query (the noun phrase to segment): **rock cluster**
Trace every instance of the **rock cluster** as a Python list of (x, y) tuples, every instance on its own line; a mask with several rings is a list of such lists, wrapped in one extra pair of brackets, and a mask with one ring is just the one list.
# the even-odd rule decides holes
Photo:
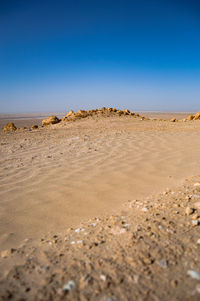
[(12, 122), (8, 123), (3, 127), (3, 131), (6, 132), (11, 131), (15, 131), (17, 129), (15, 125), (13, 124), (15, 123), (10, 123)]
[(72, 110), (69, 111), (62, 119), (62, 121), (73, 121), (77, 119), (84, 118), (91, 116), (102, 116), (106, 117), (115, 116), (130, 116), (139, 117), (143, 119), (143, 120), (148, 118), (143, 117), (136, 113), (134, 113), (126, 109), (127, 110), (119, 110), (115, 108), (106, 108), (104, 107), (100, 109), (86, 110), (80, 110), (76, 112), (75, 112)]
[(189, 115), (187, 118), (187, 120), (200, 120), (200, 112), (198, 112), (194, 115)]

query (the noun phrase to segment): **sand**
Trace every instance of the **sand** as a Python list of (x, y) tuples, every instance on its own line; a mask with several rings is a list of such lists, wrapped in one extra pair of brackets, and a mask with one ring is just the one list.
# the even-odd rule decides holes
[[(4, 299), (9, 290), (14, 299), (21, 298), (32, 300), (59, 300), (66, 297), (61, 287), (72, 278), (79, 286), (66, 296), (71, 300), (134, 300), (131, 296), (140, 300), (159, 300), (163, 290), (168, 289), (163, 296), (166, 300), (174, 300), (166, 298), (176, 289), (176, 281), (170, 292), (168, 287), (173, 279), (173, 269), (166, 269), (162, 287), (157, 294), (156, 289), (159, 282), (160, 268), (154, 264), (150, 270), (145, 266), (141, 268), (139, 256), (141, 248), (134, 244), (133, 253), (129, 244), (138, 225), (142, 227), (142, 237), (147, 230), (146, 225), (153, 226), (156, 222), (145, 220), (153, 217), (165, 214), (168, 222), (176, 223), (177, 234), (172, 238), (166, 237), (165, 228), (155, 244), (163, 250), (163, 255), (154, 260), (163, 260), (162, 256), (171, 257), (170, 249), (166, 250), (167, 240), (173, 245), (172, 260), (181, 254), (185, 256), (186, 245), (193, 236), (188, 236), (182, 241), (184, 230), (194, 229), (196, 240), (198, 231), (193, 228), (190, 220), (185, 218), (185, 208), (188, 204), (188, 191), (194, 188), (181, 186), (185, 179), (199, 174), (200, 166), (199, 156), (200, 146), (200, 121), (180, 122), (159, 121), (135, 119), (128, 117), (91, 118), (54, 125), (36, 130), (0, 134), (1, 148), (0, 201), (0, 246), (2, 251), (7, 250), (9, 257), (2, 256), (1, 262), (2, 278), (1, 286)], [(81, 242), (76, 252), (71, 245), (73, 229), (66, 233), (66, 229), (84, 224), (88, 227), (88, 221), (97, 217), (101, 231), (87, 232), (85, 245)], [(88, 260), (93, 266), (90, 276), (96, 280), (81, 287), (81, 280), (91, 269), (80, 264)], [(178, 272), (184, 280), (177, 293), (177, 298), (185, 296), (183, 288), (188, 277), (184, 278), (186, 266), (178, 266)], [(131, 256), (135, 251), (134, 267), (132, 273), (132, 284), (120, 279), (130, 274), (131, 266)], [(132, 223), (132, 228), (126, 231), (120, 228), (123, 209), (128, 217), (124, 224)], [(33, 264), (39, 268), (50, 265), (50, 272), (39, 272), (39, 276), (32, 271)], [(109, 236), (110, 247), (103, 243), (97, 243), (98, 249), (87, 246)], [(110, 260), (112, 251), (116, 258), (113, 272), (109, 271), (109, 264), (103, 264)], [(110, 227), (110, 215), (119, 216), (120, 212), (119, 224)], [(150, 241), (142, 249), (144, 253), (154, 248), (154, 242)], [(181, 206), (180, 221), (176, 220), (180, 215), (176, 213), (173, 204), (178, 204), (178, 199)], [(135, 200), (141, 200), (141, 206), (148, 209), (134, 211), (134, 206), (139, 206)], [(190, 259), (194, 261), (194, 253), (198, 250), (191, 245), (187, 247), (192, 249)], [(175, 196), (167, 194), (165, 199), (162, 191), (176, 191)], [(121, 230), (125, 235), (123, 239), (115, 240)], [(107, 275), (105, 281), (100, 279), (101, 273)], [(177, 197), (179, 185), (183, 195)], [(37, 287), (41, 287), (41, 296), (37, 295)], [(53, 273), (60, 276), (54, 282)], [(134, 296), (132, 290), (138, 280)], [(191, 286), (189, 296), (196, 289)], [(117, 299), (108, 299), (107, 296), (113, 295)], [(108, 286), (106, 280), (114, 279)], [(168, 211), (164, 212), (162, 206), (166, 206)], [(144, 272), (144, 278), (141, 282), (137, 279), (141, 278)], [(179, 251), (179, 242), (184, 246)], [(32, 262), (27, 266), (27, 257)], [(61, 237), (58, 245), (56, 236)], [(118, 266), (121, 277), (116, 273)], [(28, 273), (34, 273), (34, 280)], [(51, 237), (52, 245), (46, 237)], [(21, 265), (19, 273), (16, 265)], [(100, 261), (102, 253), (102, 272)], [(64, 267), (61, 259), (64, 255)], [(149, 289), (148, 298), (144, 298)], [(24, 291), (31, 284), (31, 289)], [(62, 270), (69, 265), (67, 271)], [(98, 267), (93, 264), (98, 261)], [(17, 278), (12, 275), (19, 274)], [(158, 204), (155, 210), (154, 204)], [(152, 205), (153, 211), (149, 211)], [(83, 237), (77, 240), (83, 241)]]

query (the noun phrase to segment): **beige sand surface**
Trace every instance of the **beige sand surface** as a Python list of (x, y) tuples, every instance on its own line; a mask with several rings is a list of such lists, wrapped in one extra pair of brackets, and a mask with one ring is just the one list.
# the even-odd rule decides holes
[(200, 121), (172, 123), (168, 121), (143, 121), (129, 117), (111, 117), (109, 118), (85, 119), (51, 126), (28, 132), (0, 133), (1, 151), (0, 162), (1, 166), (0, 181), (0, 246), (1, 250), (19, 245), (27, 237), (37, 238), (48, 232), (61, 231), (70, 226), (74, 226), (78, 223), (92, 217), (115, 212), (120, 208), (124, 201), (147, 196), (152, 193), (156, 193), (162, 191), (168, 187), (176, 186), (188, 176), (198, 174), (200, 169), (199, 153), (200, 149)]
[(199, 175), (200, 165), (200, 121), (177, 122), (145, 120), (128, 116), (119, 117), (105, 117), (81, 119), (74, 122), (61, 123), (30, 131), (19, 131), (0, 134), (0, 300), (87, 300), (112, 301), (135, 300), (200, 300), (200, 259), (199, 254), (200, 238), (199, 234), (200, 216), (200, 176), (189, 179), (191, 175)]
[(54, 232), (51, 236), (44, 236), (34, 241), (25, 239), (20, 247), (1, 252), (0, 265), (0, 300), (29, 300), (42, 301), (46, 300), (121, 301), (153, 301), (157, 300), (198, 301), (200, 297), (200, 237), (199, 233), (200, 221), (200, 176), (187, 180), (180, 186), (173, 190), (168, 190), (159, 194), (140, 199), (127, 201), (115, 215), (106, 215), (100, 218), (95, 218), (59, 233)]

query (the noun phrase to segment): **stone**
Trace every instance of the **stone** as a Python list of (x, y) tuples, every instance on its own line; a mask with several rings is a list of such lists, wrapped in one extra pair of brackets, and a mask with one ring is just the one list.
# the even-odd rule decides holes
[(176, 118), (172, 118), (171, 120), (170, 118), (170, 122), (176, 122), (177, 121)]
[(129, 115), (130, 111), (127, 109), (125, 110), (123, 110), (123, 114), (125, 115)]
[(193, 227), (198, 226), (199, 222), (198, 220), (192, 220), (192, 225)]
[(192, 115), (190, 115), (185, 119), (190, 121), (194, 119), (194, 116)]
[(1, 257), (4, 258), (8, 257), (11, 253), (10, 250), (5, 250), (1, 252)]
[(74, 289), (75, 289), (76, 285), (75, 281), (74, 280), (70, 280), (68, 283), (63, 286), (63, 291), (68, 292)]
[(192, 215), (192, 219), (194, 220), (198, 220), (199, 216), (198, 213), (196, 213)]
[(38, 129), (38, 125), (34, 125), (30, 127), (32, 128), (30, 129)]
[(185, 211), (185, 214), (189, 216), (190, 215), (194, 213), (194, 209), (190, 207), (187, 207)]
[(52, 115), (53, 116), (50, 116), (47, 118), (43, 120), (42, 119), (42, 124), (43, 126), (47, 126), (52, 124), (56, 124), (60, 122), (60, 118), (59, 120), (56, 116)]
[(76, 114), (75, 112), (75, 117), (82, 118), (84, 118), (88, 116), (89, 115), (87, 111), (81, 110), (79, 110), (79, 112), (78, 110)]
[(200, 274), (196, 271), (192, 270), (188, 270), (187, 273), (187, 275), (194, 279), (199, 280), (200, 280)]
[(11, 123), (7, 123), (3, 128), (4, 133), (5, 132), (12, 131), (16, 131), (17, 129), (15, 125), (13, 124), (15, 123), (9, 122)]
[(66, 115), (65, 117), (68, 117), (74, 115), (74, 111), (72, 110), (70, 110)]
[(159, 266), (163, 268), (167, 268), (168, 264), (167, 260), (163, 259), (159, 261), (158, 262)]
[(197, 112), (194, 116), (194, 118), (192, 119), (196, 120), (200, 119), (200, 112)]

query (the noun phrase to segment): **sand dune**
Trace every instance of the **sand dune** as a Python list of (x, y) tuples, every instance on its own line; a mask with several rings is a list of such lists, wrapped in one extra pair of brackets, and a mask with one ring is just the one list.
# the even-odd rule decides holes
[(200, 122), (186, 123), (173, 123), (167, 122), (134, 120), (127, 117), (119, 118), (114, 117), (91, 120), (80, 120), (74, 123), (60, 124), (29, 132), (1, 133), (1, 144), (0, 203), (0, 245), (2, 250), (20, 244), (24, 238), (36, 238), (48, 232), (62, 231), (67, 227), (75, 225), (92, 217), (115, 212), (120, 208), (125, 201), (148, 196), (150, 194), (162, 191), (169, 187), (173, 187), (180, 183), (185, 177), (199, 173), (200, 167), (199, 155), (200, 145), (199, 135), (200, 131)]

